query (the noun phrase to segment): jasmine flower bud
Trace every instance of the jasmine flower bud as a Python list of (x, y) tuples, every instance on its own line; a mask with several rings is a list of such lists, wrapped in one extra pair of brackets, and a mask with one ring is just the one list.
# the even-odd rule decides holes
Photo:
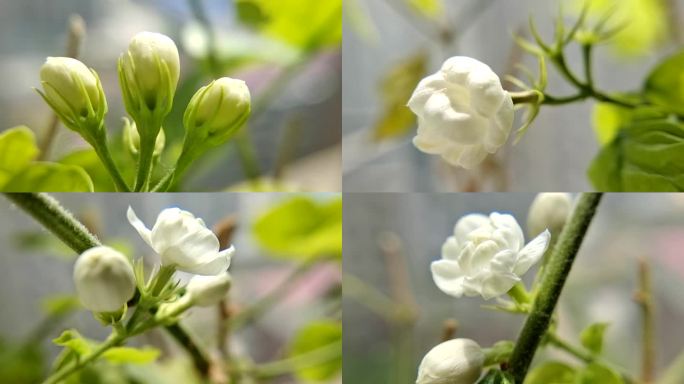
[(470, 169), (476, 166), (490, 153), (494, 153), (506, 142), (512, 127), (514, 116), (513, 102), (510, 94), (503, 89), (499, 77), (485, 64), (469, 57), (457, 56), (445, 61), (438, 72), (423, 79), (417, 86), (407, 105), (418, 116), (418, 131), (412, 142), (418, 149), (429, 154), (439, 155), (450, 164)]
[[(140, 136), (138, 132), (136, 123), (124, 117), (123, 137), (125, 145), (133, 155), (137, 155), (139, 153), (140, 143)], [(165, 146), (165, 134), (163, 129), (160, 129), (156, 139), (153, 156), (158, 157), (162, 152)]]
[(40, 75), (43, 91), (37, 90), (42, 97), (50, 106), (66, 127), (79, 133), (92, 144), (96, 136), (103, 132), (104, 117), (108, 109), (104, 92), (97, 73), (76, 59), (65, 57), (48, 57), (46, 61), (41, 68)]
[(216, 276), (194, 276), (189, 282), (186, 287), (186, 296), (188, 294), (194, 305), (201, 306), (211, 306), (217, 304), (220, 300), (224, 298), (231, 286), (232, 281), (230, 273), (226, 272)]
[(472, 384), (476, 382), (480, 376), (485, 358), (483, 351), (475, 341), (468, 339), (452, 339), (436, 346), (427, 353), (420, 364), (416, 384)]
[(539, 193), (536, 197), (530, 207), (528, 215), (528, 235), (535, 236), (548, 228), (554, 236), (559, 235), (567, 220), (571, 212), (572, 200), (570, 194), (566, 193)]
[(222, 273), (229, 267), (231, 258), (235, 251), (233, 246), (219, 252), (219, 241), (213, 232), (207, 228), (202, 219), (196, 218), (192, 213), (176, 208), (169, 208), (164, 210), (159, 214), (155, 223), (150, 231), (138, 217), (130, 206), (127, 212), (127, 217), (132, 226), (136, 229), (145, 242), (149, 245), (160, 255), (162, 266), (172, 266), (179, 270), (201, 275), (216, 275)]
[(111, 248), (104, 246), (99, 246), (87, 250), (79, 256), (75, 264), (73, 278), (78, 296), (83, 306), (94, 312), (115, 312), (121, 310), (128, 300), (132, 298), (136, 289), (136, 284), (133, 269), (128, 259), (121, 253)]
[(203, 148), (207, 145), (214, 146), (222, 144), (244, 125), (251, 112), (251, 99), (249, 89), (244, 81), (225, 77), (213, 81), (198, 90), (192, 98), (186, 109), (183, 120), (186, 132), (184, 151), (195, 151), (197, 146)]
[(161, 119), (168, 114), (171, 109), (180, 73), (180, 64), (178, 50), (173, 40), (163, 34), (148, 32), (140, 32), (133, 37), (126, 52), (119, 58), (119, 77), (126, 109), (131, 116), (138, 122), (151, 116)]
[(455, 224), (454, 235), (447, 238), (442, 247), (442, 259), (431, 264), (433, 278), (438, 288), (447, 294), (455, 297), (470, 296), (481, 296), (486, 300), (506, 294), (516, 283), (521, 281), (521, 276), (542, 257), (550, 241), (550, 234), (547, 229), (525, 245), (523, 233), (519, 225), (513, 216), (494, 212), (488, 216), (477, 214), (471, 214), (462, 218)]

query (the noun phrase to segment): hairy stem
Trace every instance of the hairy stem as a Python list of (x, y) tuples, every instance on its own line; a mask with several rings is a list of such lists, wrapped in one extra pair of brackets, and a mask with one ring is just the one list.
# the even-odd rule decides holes
[(509, 371), (514, 378), (515, 383), (522, 384), (531, 362), (540, 343), (547, 331), (562, 289), (587, 231), (602, 197), (602, 193), (583, 193), (580, 197), (576, 207), (560, 235), (558, 242), (549, 260), (545, 274), (529, 315), (523, 327), (511, 357)]
[(40, 223), (47, 229), (54, 234), (68, 246), (79, 254), (91, 248), (101, 245), (100, 241), (81, 223), (55, 199), (47, 194), (41, 193), (6, 193), (5, 196)]

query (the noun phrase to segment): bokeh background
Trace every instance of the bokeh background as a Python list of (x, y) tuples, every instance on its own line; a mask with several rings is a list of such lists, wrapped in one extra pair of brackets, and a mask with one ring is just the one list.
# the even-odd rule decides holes
[[(344, 291), (343, 312), (344, 340), (344, 378), (354, 383), (415, 383), (418, 365), (424, 354), (441, 341), (444, 320), (453, 319), (458, 322), (456, 337), (470, 338), (487, 347), (500, 340), (515, 340), (524, 320), (521, 316), (483, 309), (482, 305), (495, 303), (476, 298), (455, 299), (441, 292), (433, 282), (429, 267), (431, 262), (440, 258), (440, 249), (445, 239), (453, 233), (453, 226), (460, 217), (469, 213), (510, 212), (525, 230), (528, 209), (535, 195), (522, 193), (481, 193), (450, 195), (424, 194), (349, 194), (345, 196), (344, 217)], [(655, 307), (656, 352), (657, 372), (662, 373), (683, 352), (684, 336), (680, 330), (684, 315), (681, 292), (684, 287), (684, 261), (681, 250), (684, 244), (684, 196), (676, 194), (607, 194), (603, 199), (578, 255), (559, 302), (559, 334), (577, 345), (579, 332), (593, 322), (610, 322), (604, 346), (607, 359), (624, 367), (638, 377), (641, 364), (641, 312), (633, 297), (637, 284), (637, 260), (643, 256), (651, 266)], [(537, 355), (535, 362), (554, 357), (573, 364), (577, 361), (551, 349)], [(411, 308), (415, 309), (415, 323), (406, 312)], [(532, 269), (526, 276), (528, 288), (534, 274)]]
[[(64, 56), (66, 47), (68, 23), (71, 15), (78, 14), (85, 20), (86, 32), (79, 59), (99, 72), (109, 105), (107, 124), (111, 142), (121, 152), (121, 118), (125, 115), (119, 87), (116, 66), (118, 57), (125, 51), (130, 39), (141, 30), (165, 33), (177, 43), (181, 57), (181, 77), (173, 109), (164, 125), (167, 136), (167, 164), (172, 165), (182, 140), (182, 115), (190, 98), (199, 87), (218, 77), (228, 76), (246, 80), (252, 94), (254, 112), (247, 129), (253, 143), (253, 157), (245, 146), (238, 148), (234, 142), (213, 150), (190, 169), (183, 185), (185, 190), (204, 191), (223, 189), (259, 175), (277, 180), (281, 190), (290, 189), (322, 191), (337, 191), (341, 189), (340, 167), (341, 93), (340, 31), (337, 37), (333, 31), (341, 29), (339, 18), (325, 24), (330, 30), (313, 31), (314, 23), (295, 29), (286, 26), (290, 23), (298, 25), (315, 20), (320, 7), (302, 7), (306, 0), (290, 0), (283, 4), (293, 12), (263, 21), (256, 6), (262, 0), (130, 0), (67, 0), (63, 1), (35, 0), (22, 1), (0, 0), (0, 80), (4, 85), (0, 97), (0, 131), (19, 125), (26, 125), (33, 129), (40, 141), (50, 122), (50, 109), (31, 87), (39, 87), (39, 70), (47, 56)], [(62, 128), (48, 158), (57, 161), (76, 148), (88, 147), (75, 133)], [(316, 39), (318, 34), (333, 38), (307, 46), (309, 37)], [(129, 154), (120, 153), (118, 160), (122, 165), (133, 164)], [(273, 19), (277, 19), (278, 27), (263, 27)], [(244, 12), (238, 13), (237, 3), (243, 4)], [(328, 3), (341, 8), (341, 0)], [(246, 167), (241, 159), (248, 159)]]
[[(345, 2), (343, 52), (343, 173), (344, 191), (583, 191), (591, 189), (585, 172), (600, 148), (592, 127), (592, 110), (594, 102), (590, 100), (560, 107), (545, 107), (523, 139), (515, 147), (510, 142), (490, 161), (471, 173), (448, 166), (437, 157), (420, 152), (410, 142), (416, 131), (409, 111), (403, 107), (422, 74), (434, 73), (446, 58), (458, 55), (470, 56), (488, 64), (499, 76), (512, 72), (514, 63), (520, 62), (537, 74), (537, 63), (528, 55), (521, 55), (514, 46), (512, 34), (526, 32), (529, 16), (534, 17), (541, 35), (548, 41), (553, 35), (554, 21), (562, 2), (567, 25), (571, 25), (583, 0), (471, 0), (453, 1), (431, 0), (352, 0)], [(681, 21), (684, 17), (684, 0), (590, 0), (600, 10), (612, 9), (613, 16), (627, 26), (611, 43), (595, 49), (594, 77), (601, 89), (619, 92), (639, 89), (649, 70), (662, 58), (677, 51), (682, 42)], [(565, 95), (574, 90), (549, 67), (549, 93)], [(582, 67), (579, 49), (568, 50), (568, 64), (577, 71)], [(520, 126), (520, 116), (524, 114), (519, 110), (515, 128)]]
[[(153, 226), (159, 211), (176, 205), (203, 219), (210, 229), (220, 223), (224, 229), (230, 219), (236, 226), (231, 239), (236, 251), (229, 270), (234, 280), (230, 293), (230, 307), (234, 314), (252, 306), (261, 299), (278, 291), (264, 313), (229, 335), (228, 347), (234, 359), (262, 363), (286, 358), (298, 332), (310, 323), (339, 320), (341, 279), (341, 265), (328, 248), (328, 258), (304, 265), (304, 261), (315, 259), (321, 251), (306, 246), (307, 232), (283, 223), (290, 231), (289, 236), (297, 240), (300, 252), (278, 251), (260, 240), (254, 229), (255, 223), (274, 209), (295, 201), (308, 203), (299, 205), (300, 209), (281, 210), (275, 221), (289, 217), (288, 222), (294, 223), (319, 220), (317, 228), (309, 229), (320, 245), (324, 240), (314, 233), (318, 229), (338, 227), (331, 240), (341, 242), (341, 208), (337, 219), (332, 218), (326, 223), (302, 207), (334, 206), (340, 195), (327, 193), (303, 195), (280, 193), (193, 194), (53, 194), (65, 207), (71, 211), (107, 245), (117, 247), (133, 258), (145, 257), (148, 272), (159, 259), (125, 218), (129, 205), (149, 227)], [(75, 328), (86, 337), (102, 341), (109, 332), (89, 312), (79, 309), (58, 321), (45, 325), (47, 303), (74, 294), (72, 275), (76, 254), (5, 198), (0, 199), (0, 306), (4, 308), (0, 313), (0, 378), (3, 382), (28, 383), (5, 375), (15, 365), (19, 371), (23, 365), (40, 378), (60, 349), (49, 341), (68, 328)], [(132, 340), (131, 345), (152, 345), (162, 350), (162, 355), (155, 366), (135, 365), (119, 367), (118, 372), (125, 372), (130, 381), (111, 376), (106, 383), (195, 383), (192, 368), (184, 351), (161, 330), (154, 330)], [(217, 307), (194, 308), (181, 321), (194, 338), (209, 351), (215, 351), (219, 344), (217, 333), (219, 317)], [(38, 334), (43, 363), (36, 367), (29, 358), (13, 359), (18, 347)], [(290, 375), (282, 375), (260, 383), (291, 383), (300, 381)], [(336, 383), (341, 378), (334, 374), (323, 382)], [(179, 279), (186, 281), (191, 275), (178, 272)], [(268, 225), (272, 230), (279, 231), (274, 225)]]

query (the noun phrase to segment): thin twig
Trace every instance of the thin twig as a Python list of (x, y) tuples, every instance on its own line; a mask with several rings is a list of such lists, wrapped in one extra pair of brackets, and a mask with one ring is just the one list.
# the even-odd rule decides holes
[(654, 318), (654, 305), (652, 293), (652, 288), (650, 267), (648, 263), (643, 257), (638, 260), (638, 289), (634, 295), (634, 299), (639, 305), (641, 309), (643, 319), (642, 324), (642, 336), (643, 340), (642, 349), (642, 367), (641, 380), (643, 384), (650, 384), (654, 382), (655, 378), (655, 357), (656, 351), (655, 347)]
[(458, 329), (458, 322), (454, 319), (450, 319), (444, 320), (442, 328), (441, 341), (443, 342), (453, 339)]
[[(69, 20), (68, 29), (68, 35), (65, 53), (66, 57), (78, 58), (80, 51), (80, 46), (86, 32), (86, 26), (85, 22), (81, 16), (77, 14), (72, 14)], [(52, 145), (56, 136), (58, 127), (59, 119), (56, 113), (53, 112), (50, 117), (50, 120), (40, 144), (40, 151), (37, 160), (43, 160), (47, 159)]]

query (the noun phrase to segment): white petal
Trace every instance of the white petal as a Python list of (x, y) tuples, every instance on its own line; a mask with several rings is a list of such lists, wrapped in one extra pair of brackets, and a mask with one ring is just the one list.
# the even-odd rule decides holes
[(151, 231), (145, 225), (137, 216), (132, 208), (129, 205), (127, 212), (127, 218), (130, 224), (136, 229), (139, 234), (147, 244), (154, 248), (152, 244), (151, 235)]
[(451, 236), (443, 243), (441, 251), (441, 255), (443, 259), (458, 261), (460, 257), (461, 252), (461, 248), (460, 248), (456, 239), (454, 236)]
[(219, 256), (227, 259), (228, 266), (227, 264), (226, 268), (228, 268), (229, 267), (233, 256), (234, 256), (235, 252), (235, 248), (233, 245), (229, 245), (231, 246), (219, 252)]
[(509, 246), (513, 251), (517, 251), (521, 248), (524, 243), (524, 236), (522, 231), (517, 221), (512, 215), (508, 214), (501, 214), (497, 212), (490, 213), (490, 219), (496, 228), (501, 229), (510, 229), (511, 233), (507, 234), (506, 238), (509, 242)]
[(432, 263), (431, 268), (433, 279), (440, 290), (441, 290), (447, 294), (456, 297), (461, 297), (463, 294), (462, 281), (463, 283), (463, 275), (457, 262), (449, 260), (440, 260)]
[(458, 259), (458, 263), (463, 273), (467, 274), (471, 273), (471, 268), (473, 256), (475, 248), (474, 243), (470, 242), (466, 242), (462, 248), (459, 255)]
[(484, 299), (487, 300), (506, 294), (514, 285), (521, 280), (514, 273), (493, 273), (482, 280), (481, 294)]
[(547, 229), (530, 242), (518, 253), (517, 258), (516, 265), (514, 269), (514, 273), (519, 276), (528, 271), (530, 267), (540, 260), (547, 248), (549, 244), (551, 234)]
[(443, 152), (442, 156), (448, 163), (462, 167), (466, 169), (472, 169), (479, 165), (486, 157), (488, 153), (482, 145), (467, 145), (461, 147), (461, 150), (457, 152), (453, 151)]
[(470, 267), (471, 267), (470, 273), (475, 272), (475, 273), (489, 267), (490, 263), (496, 254), (500, 251), (499, 246), (495, 242), (490, 240), (486, 240), (478, 245), (475, 249)]
[(507, 249), (499, 252), (495, 255), (490, 263), (490, 270), (495, 273), (512, 273), (516, 264), (517, 256), (515, 252)]
[(456, 238), (459, 243), (464, 243), (467, 239), (467, 235), (471, 232), (482, 226), (486, 226), (489, 225), (489, 221), (486, 215), (480, 214), (468, 214), (457, 221), (454, 228), (454, 234)]

